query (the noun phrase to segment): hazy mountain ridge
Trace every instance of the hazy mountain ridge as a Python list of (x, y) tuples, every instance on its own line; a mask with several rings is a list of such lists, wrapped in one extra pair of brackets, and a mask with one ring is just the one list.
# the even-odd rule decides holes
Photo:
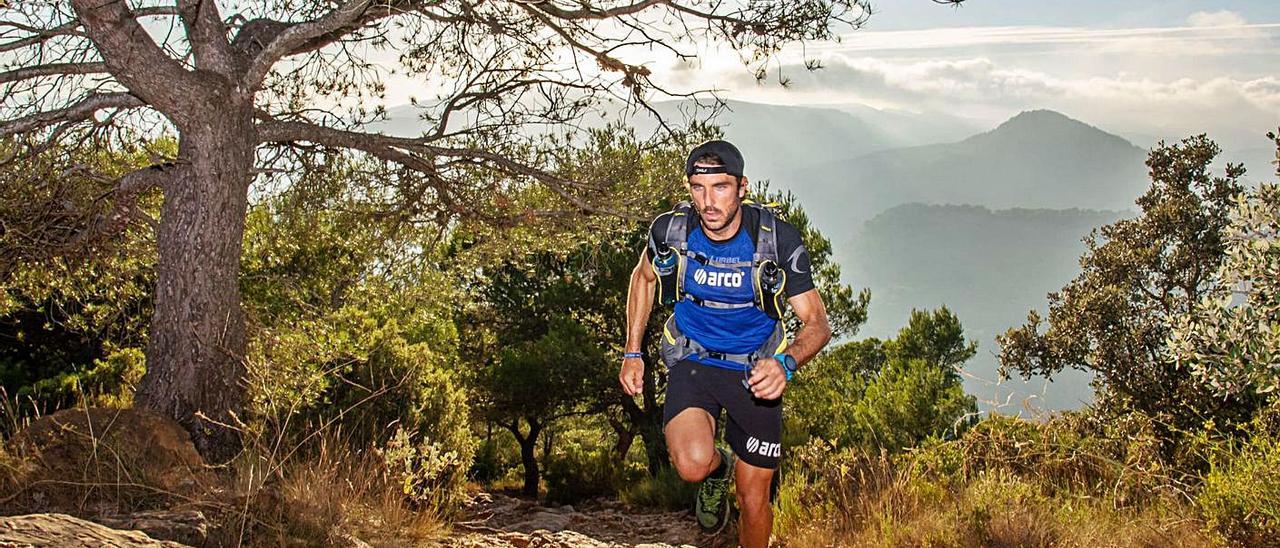
[[(894, 207), (867, 221), (849, 245), (841, 247), (836, 257), (845, 269), (845, 281), (857, 287), (872, 287), (870, 318), (858, 336), (890, 337), (905, 323), (911, 308), (930, 309), (946, 304), (962, 320), (967, 336), (979, 341), (979, 353), (966, 367), (966, 390), (983, 399), (983, 409), (990, 409), (995, 401), (1004, 401), (1012, 391), (1014, 402), (1043, 390), (1044, 381), (1010, 382), (997, 387), (995, 335), (1022, 323), (1028, 309), (1046, 309), (1046, 293), (1057, 290), (1078, 273), (1078, 258), (1084, 249), (1082, 238), (1094, 228), (1128, 216), (1133, 212), (1078, 209), (1038, 209), (1020, 208), (996, 210), (981, 206), (937, 205), (912, 203)], [(1087, 375), (1069, 372), (1058, 377), (1036, 404), (1056, 409), (1074, 407), (1093, 398)]]
[(956, 142), (888, 150), (820, 165), (777, 180), (784, 186), (793, 190), (806, 204), (816, 204), (811, 214), (818, 220), (853, 217), (858, 222), (896, 205), (912, 202), (943, 204), (979, 204), (997, 208), (1011, 207), (1117, 209), (1127, 208), (1146, 186), (1145, 151), (1112, 134), (1051, 111), (1027, 111), (991, 130)]

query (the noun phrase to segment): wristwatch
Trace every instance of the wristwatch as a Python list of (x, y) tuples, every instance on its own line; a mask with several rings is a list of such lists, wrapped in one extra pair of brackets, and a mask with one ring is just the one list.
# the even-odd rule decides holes
[(777, 361), (781, 364), (785, 373), (787, 382), (791, 382), (793, 376), (798, 370), (798, 364), (796, 359), (789, 354), (782, 353), (774, 356)]

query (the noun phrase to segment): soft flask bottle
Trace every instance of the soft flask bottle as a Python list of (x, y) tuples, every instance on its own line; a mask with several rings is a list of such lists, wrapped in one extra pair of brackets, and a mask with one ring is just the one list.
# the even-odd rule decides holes
[(659, 278), (658, 291), (658, 302), (664, 305), (674, 304), (677, 299), (677, 273), (678, 258), (675, 252), (667, 245), (661, 244), (653, 261), (655, 272)]

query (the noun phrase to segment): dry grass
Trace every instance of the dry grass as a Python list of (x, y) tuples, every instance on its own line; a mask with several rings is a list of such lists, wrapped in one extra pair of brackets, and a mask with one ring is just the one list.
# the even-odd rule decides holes
[(408, 501), (402, 488), (402, 477), (373, 448), (355, 449), (335, 431), (300, 436), (307, 441), (288, 446), (279, 438), (267, 444), (256, 438), (240, 456), (225, 467), (205, 467), (181, 427), (162, 417), (136, 410), (77, 408), (19, 424), (18, 434), (0, 445), (0, 513), (61, 512), (88, 518), (159, 509), (200, 509), (210, 520), (210, 542), (223, 545), (257, 544), (302, 546), (351, 545), (353, 536), (376, 546), (404, 546), (438, 537), (445, 532), (445, 521), (435, 508), (417, 508)]
[(328, 545), (346, 544), (350, 535), (375, 545), (402, 545), (438, 537), (445, 532), (444, 520), (434, 508), (414, 508), (407, 501), (397, 477), (374, 449), (354, 450), (335, 435), (321, 437), (314, 447), (295, 460), (280, 467), (275, 478), (262, 484), (261, 471), (272, 469), (264, 458), (247, 457), (237, 461), (235, 476), (258, 496), (248, 498), (257, 502), (246, 506), (245, 516), (256, 523), (259, 530), (254, 536), (256, 541), (275, 544)]
[(955, 546), (959, 547), (1140, 546), (1216, 546), (1186, 490), (1142, 457), (1148, 447), (1144, 439), (1100, 440), (1047, 426), (996, 422), (968, 434), (961, 440), (930, 445), (907, 455), (889, 456), (813, 445), (796, 449), (779, 497), (776, 530), (786, 546)]

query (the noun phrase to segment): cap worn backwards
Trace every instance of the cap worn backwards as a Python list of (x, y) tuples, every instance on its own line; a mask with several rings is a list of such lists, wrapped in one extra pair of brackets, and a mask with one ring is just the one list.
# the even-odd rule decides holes
[[(744, 160), (739, 150), (729, 142), (722, 140), (712, 140), (699, 145), (692, 150), (687, 158), (685, 172), (687, 176), (703, 174), (725, 173), (737, 177), (742, 177), (744, 168)], [(695, 166), (696, 159), (709, 154), (717, 156), (721, 159), (724, 165), (720, 166)]]

